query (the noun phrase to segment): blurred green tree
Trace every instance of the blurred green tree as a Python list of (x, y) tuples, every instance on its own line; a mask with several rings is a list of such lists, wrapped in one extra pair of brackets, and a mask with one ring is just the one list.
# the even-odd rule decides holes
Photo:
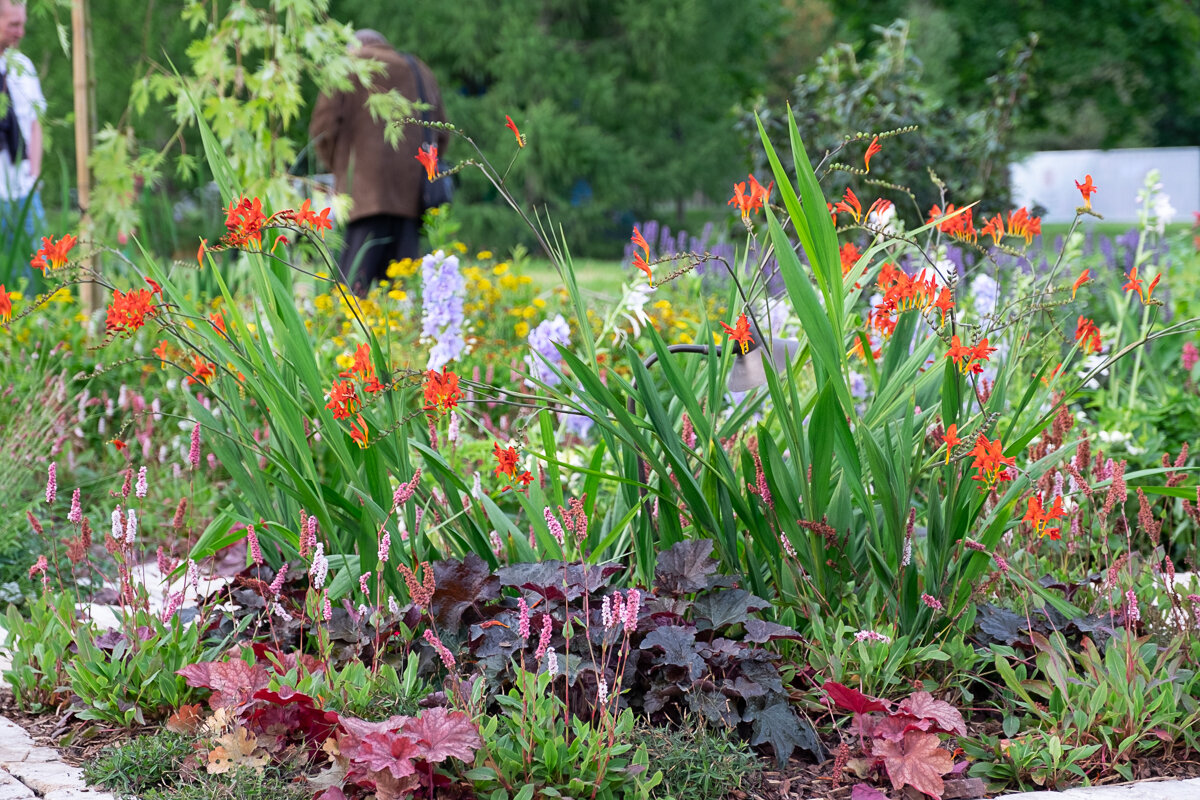
[[(554, 223), (563, 225), (575, 247), (591, 254), (620, 253), (634, 219), (667, 214), (678, 223), (690, 201), (723, 202), (742, 165), (740, 141), (733, 127), (735, 106), (764, 87), (772, 46), (768, 42), (786, 11), (769, 0), (728, 3), (717, 0), (622, 0), (465, 0), (447, 5), (406, 0), (382, 5), (371, 0), (333, 0), (330, 10), (334, 17), (383, 32), (398, 49), (411, 51), (427, 62), (439, 78), (449, 117), (503, 167), (516, 145), (503, 124), (507, 113), (528, 136), (528, 145), (507, 178), (521, 200), (547, 210)], [(491, 187), (470, 169), (461, 173), (459, 204), (471, 205), (470, 213), (460, 215), (468, 241), (506, 246), (523, 237), (511, 214), (492, 202)], [(450, 159), (465, 157), (463, 146), (451, 144)]]

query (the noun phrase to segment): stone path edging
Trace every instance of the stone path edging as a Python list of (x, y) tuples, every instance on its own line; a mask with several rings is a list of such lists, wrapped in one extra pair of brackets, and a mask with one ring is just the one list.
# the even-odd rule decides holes
[(0, 800), (116, 800), (112, 794), (86, 787), (80, 768), (69, 765), (60, 760), (57, 749), (36, 745), (28, 733), (16, 723), (0, 716)]
[(1079, 787), (1058, 792), (1052, 791), (1040, 791), (999, 796), (996, 800), (1200, 800), (1200, 779), (1187, 779), (1185, 780), (1155, 780), (1112, 786)]

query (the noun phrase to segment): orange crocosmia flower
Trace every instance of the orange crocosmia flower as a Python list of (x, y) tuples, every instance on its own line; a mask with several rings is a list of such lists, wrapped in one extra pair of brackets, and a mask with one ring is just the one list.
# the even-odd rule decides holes
[(516, 479), (516, 469), (518, 461), (518, 455), (514, 447), (510, 446), (502, 450), (497, 442), (494, 442), (494, 447), (493, 452), (497, 462), (494, 473), (497, 478), (502, 474), (507, 475), (512, 479)]
[(653, 275), (650, 267), (641, 253), (636, 253), (633, 260), (633, 266), (644, 272), (648, 279), (648, 281), (652, 286), (653, 282)]
[(433, 145), (424, 145), (415, 157), (424, 167), (426, 171), (428, 180), (432, 182), (437, 172), (437, 147)]
[(1075, 185), (1081, 193), (1087, 210), (1091, 210), (1091, 195), (1099, 190), (1092, 184), (1092, 176), (1089, 174), (1085, 176), (1085, 182), (1082, 184), (1075, 180)]
[(1075, 341), (1080, 342), (1082, 341), (1085, 352), (1090, 353), (1099, 353), (1102, 348), (1101, 336), (1099, 330), (1094, 321), (1081, 315), (1077, 321), (1077, 329), (1075, 335)]
[(993, 239), (994, 244), (998, 245), (1001, 239), (1004, 235), (1004, 228), (1002, 218), (998, 214), (990, 218), (980, 232), (981, 236), (986, 236), (990, 235)]
[(868, 208), (866, 216), (868, 218), (873, 215), (883, 215), (887, 210), (893, 206), (893, 202), (885, 198), (876, 198)]
[(1072, 299), (1075, 299), (1077, 289), (1090, 280), (1090, 269), (1085, 268), (1072, 285)]
[(839, 252), (843, 275), (844, 276), (853, 268), (862, 255), (858, 247), (853, 242), (846, 242), (839, 248)]
[(339, 373), (339, 377), (352, 377), (356, 375), (364, 379), (369, 375), (373, 373), (373, 366), (370, 356), (370, 346), (364, 343), (357, 346), (350, 369)]
[(357, 443), (360, 448), (366, 448), (368, 445), (368, 426), (360, 413), (355, 422), (351, 424), (351, 428), (350, 437)]
[(193, 355), (193, 372), (188, 376), (186, 380), (189, 385), (200, 383), (207, 385), (215, 378), (216, 372), (216, 365), (206, 360), (198, 355)]
[(864, 158), (865, 171), (869, 173), (870, 167), (870, 161), (873, 156), (882, 150), (882, 146), (878, 144), (879, 137), (875, 136), (866, 151)]
[(974, 357), (974, 349), (969, 346), (962, 345), (958, 335), (951, 335), (952, 345), (948, 350), (946, 354), (946, 358), (951, 359), (964, 375), (969, 371), (982, 371), (982, 367), (976, 370), (972, 370), (971, 363)]
[(633, 265), (645, 273), (650, 284), (653, 285), (653, 275), (650, 267), (648, 263), (650, 259), (650, 252), (648, 244), (636, 226), (634, 226), (633, 234), (631, 238), (632, 243), (644, 252), (634, 254)]
[(513, 121), (510, 116), (506, 115), (506, 127), (512, 131), (519, 147), (523, 148), (525, 145), (524, 137), (521, 135), (517, 126)]
[(225, 223), (227, 230), (224, 240), (234, 247), (246, 248), (252, 243), (261, 250), (261, 242), (264, 228), (275, 219), (274, 215), (268, 217), (263, 214), (261, 199), (257, 198), (252, 199), (243, 197), (236, 205), (232, 201), (226, 211), (227, 216)]
[(1028, 500), (1027, 512), (1021, 521), (1029, 523), (1033, 527), (1035, 532), (1043, 536), (1048, 536), (1052, 539), (1059, 539), (1059, 528), (1047, 528), (1048, 523), (1055, 519), (1064, 518), (1066, 513), (1062, 505), (1062, 495), (1056, 497), (1050, 509), (1045, 509), (1039, 495), (1035, 493)]
[(950, 310), (954, 307), (953, 296), (949, 288), (942, 287), (935, 302), (930, 305), (941, 312), (943, 322)]
[(1063, 365), (1061, 362), (1051, 370), (1048, 376), (1042, 376), (1041, 381), (1044, 385), (1049, 386), (1051, 381), (1054, 380), (1061, 371)]
[(35, 268), (45, 270), (47, 267), (51, 269), (59, 269), (68, 263), (68, 254), (78, 240), (74, 235), (66, 235), (56, 242), (50, 237), (42, 237), (42, 246), (30, 263)]
[(972, 466), (977, 472), (973, 479), (984, 483), (989, 486), (998, 481), (1012, 480), (1012, 476), (1006, 467), (1015, 465), (1015, 457), (1005, 457), (1000, 439), (990, 441), (981, 433), (970, 453), (974, 458)]
[(1148, 302), (1151, 297), (1154, 290), (1158, 284), (1162, 274), (1160, 272), (1151, 282), (1146, 291), (1144, 299), (1144, 302)]
[(946, 464), (949, 464), (952, 448), (960, 444), (962, 440), (957, 435), (957, 424), (951, 424), (946, 429), (943, 436), (943, 440), (946, 447)]
[(310, 209), (310, 199), (304, 199), (300, 209), (294, 212), (293, 216), (298, 225), (309, 228), (317, 232), (324, 238), (324, 230), (332, 230), (332, 223), (329, 217), (332, 208), (326, 208), (318, 214)]
[(222, 312), (219, 310), (209, 315), (209, 320), (213, 327), (222, 334), (227, 336), (226, 323)]
[[(831, 202), (827, 202), (827, 209), (830, 215), (832, 221), (836, 226), (837, 218), (837, 212), (834, 206)], [(1196, 238), (1200, 239), (1200, 237)]]
[(333, 412), (334, 419), (346, 419), (361, 406), (354, 383), (350, 380), (334, 381), (330, 391), (329, 401), (325, 407)]
[(752, 335), (747, 317), (744, 312), (739, 317), (736, 323), (736, 327), (732, 327), (722, 321), (719, 323), (729, 336), (730, 340), (738, 343), (741, 349), (743, 355), (747, 353), (752, 342)]
[(0, 283), (0, 319), (7, 324), (11, 319), (13, 308), (10, 296), (4, 285)]
[(850, 213), (854, 219), (856, 223), (861, 221), (862, 215), (862, 208), (859, 200), (851, 189), (847, 187), (842, 200), (835, 205), (835, 209), (840, 212)]
[(436, 370), (431, 370), (426, 373), (426, 382), (424, 386), (425, 410), (438, 410), (445, 413), (456, 407), (463, 395), (459, 387), (459, 378), (455, 373), (449, 370), (444, 370), (440, 375)]
[(168, 341), (164, 339), (152, 350), (152, 353), (159, 358), (162, 363), (161, 366), (165, 369), (170, 358), (169, 345)]
[(761, 209), (768, 199), (773, 188), (773, 180), (765, 189), (752, 174), (748, 174), (748, 180), (749, 184), (751, 205), (753, 210)]
[(147, 316), (151, 316), (155, 313), (156, 307), (153, 301), (153, 292), (145, 289), (133, 289), (123, 295), (119, 290), (114, 290), (113, 299), (107, 310), (106, 329), (114, 334), (131, 334), (143, 326)]
[(988, 340), (985, 336), (980, 342), (976, 344), (972, 350), (972, 358), (980, 362), (986, 361), (990, 359), (990, 355), (997, 350), (997, 347), (988, 347)]
[(118, 451), (122, 451), (127, 449), (127, 444), (119, 439), (115, 438), (109, 441)]
[(1126, 275), (1128, 282), (1122, 287), (1127, 293), (1131, 291), (1136, 291), (1144, 303), (1146, 298), (1144, 288), (1142, 285), (1142, 279), (1138, 277), (1138, 269), (1135, 265)]
[(203, 267), (204, 259), (204, 255), (206, 251), (207, 243), (207, 239), (201, 238), (199, 247), (197, 253), (197, 260), (199, 266)]

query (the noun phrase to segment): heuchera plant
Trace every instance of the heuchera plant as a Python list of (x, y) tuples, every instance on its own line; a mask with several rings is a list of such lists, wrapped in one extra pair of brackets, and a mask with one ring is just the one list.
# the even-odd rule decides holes
[[(440, 707), (430, 708), (417, 717), (393, 716), (380, 722), (370, 722), (324, 709), (320, 699), (295, 691), (293, 684), (304, 671), (322, 670), (325, 666), (309, 655), (285, 654), (261, 642), (250, 647), (253, 662), (237, 658), (193, 664), (179, 671), (191, 686), (212, 689), (209, 701), (217, 727), (231, 725), (248, 753), (262, 751), (281, 762), (301, 751), (314, 763), (327, 756), (333, 767), (322, 776), (321, 800), (344, 800), (373, 793), (377, 800), (397, 800), (419, 790), (429, 793), (452, 782), (451, 778), (438, 773), (435, 766), (453, 757), (469, 764), (482, 743), (475, 725), (466, 714)], [(228, 748), (218, 747), (209, 755), (210, 771), (215, 760), (229, 758)], [(185, 716), (198, 722), (194, 707)]]
[[(800, 638), (795, 631), (756, 616), (770, 604), (733, 584), (732, 578), (718, 574), (710, 540), (689, 540), (677, 544), (659, 555), (653, 593), (635, 589), (623, 593), (609, 589), (610, 580), (620, 569), (554, 561), (506, 566), (493, 573), (479, 557), (433, 564), (437, 585), (430, 604), (431, 615), (444, 642), (465, 647), (494, 695), (513, 687), (520, 665), (541, 667), (551, 649), (555, 673), (566, 682), (571, 713), (587, 718), (594, 717), (611, 689), (625, 704), (659, 722), (679, 719), (686, 711), (702, 715), (709, 724), (738, 728), (756, 745), (770, 745), (781, 763), (798, 747), (820, 759), (824, 751), (810, 723), (793, 709), (772, 653), (760, 646), (774, 640)], [(515, 591), (516, 596), (500, 594), (503, 587)]]
[[(897, 704), (867, 695), (842, 684), (830, 681), (822, 686), (834, 706), (853, 713), (851, 729), (858, 734), (863, 756), (848, 760), (846, 745), (839, 753), (838, 766), (852, 768), (861, 778), (884, 770), (895, 789), (901, 791), (906, 785), (933, 797), (941, 797), (945, 790), (943, 776), (957, 769), (952, 754), (941, 746), (940, 734), (966, 736), (966, 728), (961, 713), (947, 702), (936, 699), (928, 692), (918, 690)], [(865, 787), (856, 796), (882, 796)]]

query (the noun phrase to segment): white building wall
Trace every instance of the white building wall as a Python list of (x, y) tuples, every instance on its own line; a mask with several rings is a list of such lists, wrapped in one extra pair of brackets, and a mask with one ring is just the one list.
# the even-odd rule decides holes
[(1200, 147), (1173, 148), (1140, 148), (1109, 150), (1075, 150), (1038, 152), (1010, 166), (1014, 205), (1032, 207), (1036, 204), (1047, 209), (1042, 218), (1046, 222), (1071, 222), (1082, 199), (1074, 184), (1089, 173), (1099, 190), (1092, 197), (1093, 209), (1108, 221), (1136, 223), (1138, 211), (1137, 196), (1150, 169), (1160, 170), (1163, 190), (1178, 213), (1175, 221), (1190, 221), (1192, 211), (1200, 211)]

